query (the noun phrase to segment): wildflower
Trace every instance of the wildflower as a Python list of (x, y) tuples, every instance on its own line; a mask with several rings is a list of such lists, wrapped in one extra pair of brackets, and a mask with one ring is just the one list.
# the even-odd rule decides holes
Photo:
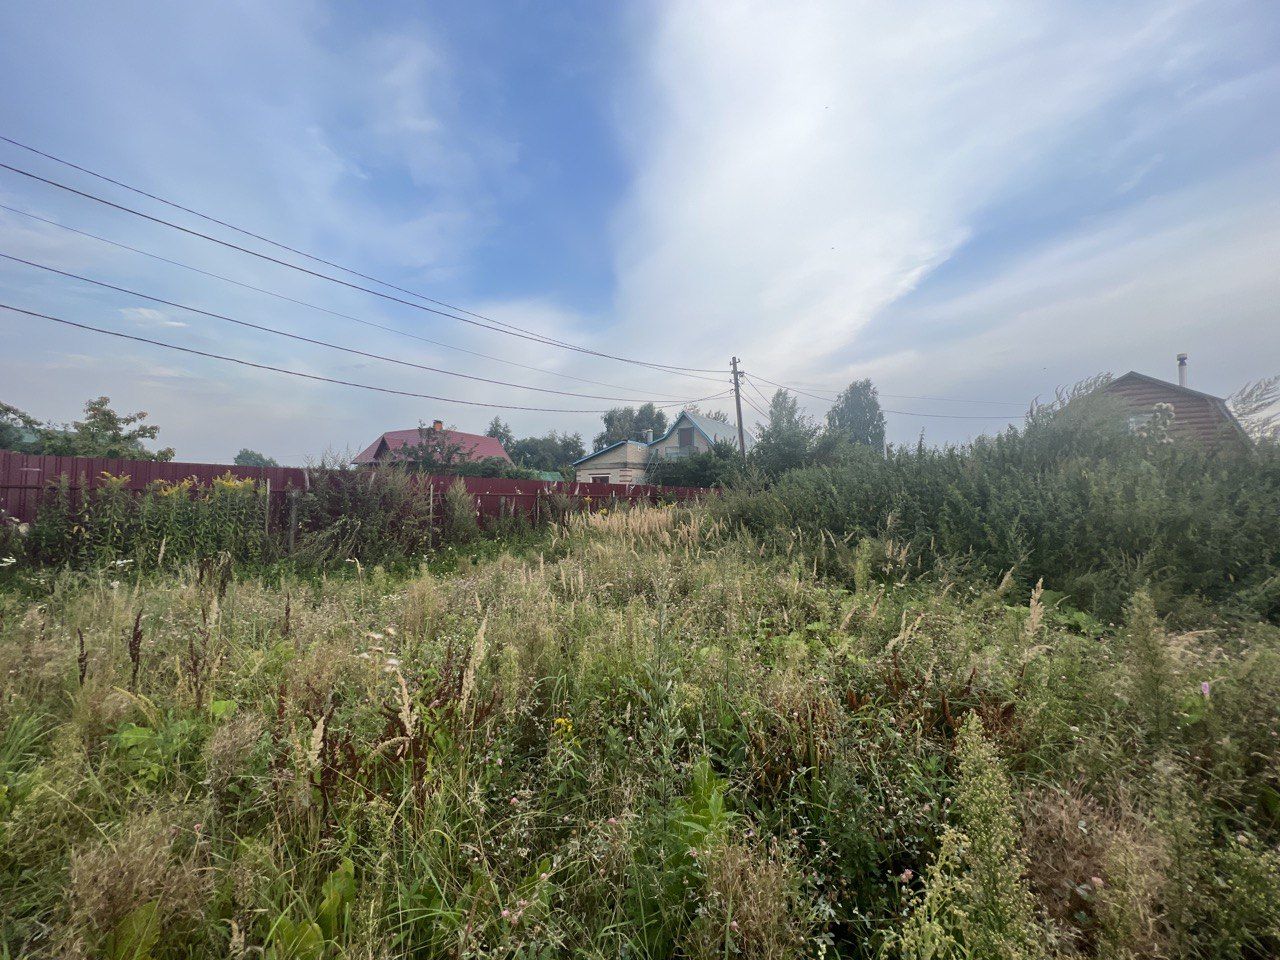
[(730, 922), (729, 926), (732, 931), (737, 932), (739, 928), (739, 923), (735, 920)]
[(501, 912), (501, 916), (505, 919), (510, 919), (510, 909), (504, 908)]
[(1202, 695), (1205, 699), (1210, 699), (1210, 685), (1208, 681), (1202, 681), (1200, 687)]
[(618, 825), (618, 820), (614, 817), (609, 817), (606, 822), (609, 825)]
[(132, 564), (134, 560), (128, 559), (122, 559), (114, 561), (113, 565), (117, 567), (123, 567)]
[(553, 725), (556, 732), (564, 736), (572, 735), (573, 725), (572, 720), (568, 717), (556, 717), (553, 721)]
[(15, 557), (11, 556), (0, 559), (0, 567), (6, 567), (14, 564), (17, 562)]
[(544, 882), (549, 879), (549, 873), (543, 871), (540, 875), (540, 880)]
[(910, 882), (914, 875), (913, 869), (907, 868), (902, 871), (898, 879), (904, 884)]
[(1102, 889), (1104, 885), (1103, 879), (1097, 876), (1093, 876), (1090, 881), (1095, 889)]

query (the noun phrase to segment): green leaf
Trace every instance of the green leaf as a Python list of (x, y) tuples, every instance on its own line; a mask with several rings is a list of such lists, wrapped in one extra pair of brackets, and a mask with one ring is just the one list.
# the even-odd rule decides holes
[(316, 922), (304, 921), (294, 922), (285, 915), (277, 919), (272, 933), (270, 945), (265, 953), (266, 960), (320, 960), (323, 954), (324, 944), (324, 935)]
[(354, 900), (356, 892), (353, 861), (346, 859), (326, 880), (322, 889), (323, 898), (317, 913), (317, 919), (326, 939), (331, 940), (336, 939), (345, 920), (345, 908)]
[(158, 901), (149, 901), (131, 911), (116, 926), (104, 943), (102, 954), (105, 960), (150, 960), (152, 948), (158, 938), (160, 928)]

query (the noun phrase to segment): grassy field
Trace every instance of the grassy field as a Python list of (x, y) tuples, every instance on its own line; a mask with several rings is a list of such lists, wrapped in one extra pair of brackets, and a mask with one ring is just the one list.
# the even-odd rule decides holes
[(806, 549), (730, 530), (704, 511), (653, 508), (573, 519), (533, 547), (402, 575), (349, 563), (341, 576), (237, 575), (209, 564), (162, 573), (41, 572), (0, 592), (0, 956), (128, 958), (517, 957), (1273, 957), (1280, 948), (1280, 628), (1232, 616), (1173, 632), (1140, 589), (1114, 624), (1006, 578), (921, 572), (908, 550), (884, 539), (865, 541), (847, 581), (826, 576)]

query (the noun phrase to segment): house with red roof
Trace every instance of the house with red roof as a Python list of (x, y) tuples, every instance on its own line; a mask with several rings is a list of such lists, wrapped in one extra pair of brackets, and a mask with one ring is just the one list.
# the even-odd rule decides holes
[(415, 448), (424, 441), (423, 431), (435, 435), (430, 439), (438, 439), (442, 447), (457, 448), (459, 462), (476, 462), (491, 458), (496, 458), (511, 464), (510, 458), (498, 439), (486, 436), (445, 429), (442, 421), (437, 418), (429, 429), (424, 427), (386, 432), (353, 459), (356, 465), (394, 462), (405, 448)]

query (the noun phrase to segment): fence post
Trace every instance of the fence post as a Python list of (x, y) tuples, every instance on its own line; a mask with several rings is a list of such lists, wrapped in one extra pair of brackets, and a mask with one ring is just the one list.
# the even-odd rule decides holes
[(297, 524), (297, 508), (298, 490), (290, 489), (288, 493), (289, 503), (288, 542), (288, 551), (291, 557), (295, 553)]
[(264, 520), (264, 535), (269, 537), (270, 533), (271, 507), (271, 478), (267, 477), (265, 483), (266, 490)]
[(437, 541), (435, 528), (434, 491), (434, 485), (433, 481), (429, 481), (428, 497), (429, 505), (429, 528), (428, 533), (429, 543), (433, 544)]

